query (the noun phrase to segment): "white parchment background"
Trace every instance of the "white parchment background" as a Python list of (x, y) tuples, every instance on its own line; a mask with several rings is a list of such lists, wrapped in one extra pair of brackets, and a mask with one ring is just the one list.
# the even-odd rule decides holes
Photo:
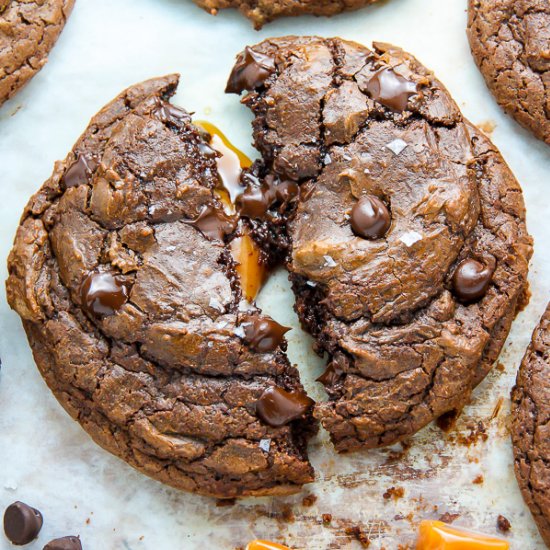
[[(305, 491), (319, 497), (312, 507), (304, 507), (301, 496), (284, 499), (245, 500), (232, 507), (216, 507), (212, 500), (174, 491), (146, 478), (97, 447), (57, 404), (36, 370), (18, 318), (8, 307), (0, 290), (0, 355), (3, 363), (0, 378), (0, 512), (16, 498), (42, 509), (46, 521), (38, 541), (27, 548), (40, 549), (52, 537), (80, 533), (85, 550), (118, 550), (233, 549), (256, 537), (283, 541), (297, 549), (356, 548), (344, 534), (349, 520), (371, 534), (371, 548), (393, 550), (400, 544), (414, 544), (417, 523), (424, 517), (435, 518), (445, 512), (461, 514), (455, 523), (495, 534), (497, 514), (504, 514), (513, 524), (509, 537), (513, 549), (532, 550), (544, 548), (516, 486), (511, 467), (511, 452), (507, 432), (508, 400), (496, 420), (488, 421), (500, 396), (507, 399), (517, 367), (531, 331), (550, 296), (549, 223), (550, 149), (503, 115), (488, 92), (472, 60), (465, 35), (465, 0), (389, 0), (358, 12), (323, 20), (309, 17), (272, 23), (258, 33), (237, 13), (223, 13), (214, 19), (187, 0), (80, 0), (45, 68), (22, 92), (0, 110), (0, 280), (6, 279), (5, 263), (23, 206), (51, 172), (54, 161), (64, 157), (95, 112), (128, 85), (164, 73), (181, 72), (183, 81), (174, 102), (221, 126), (236, 144), (252, 155), (249, 114), (235, 96), (225, 96), (223, 90), (235, 53), (265, 37), (288, 34), (316, 34), (341, 37), (369, 44), (373, 40), (393, 42), (414, 54), (446, 84), (468, 118), (477, 124), (496, 125), (492, 136), (524, 188), (530, 230), (536, 241), (530, 276), (533, 294), (529, 308), (517, 318), (501, 359), (505, 371), (495, 370), (477, 390), (456, 429), (467, 433), (470, 421), (486, 420), (490, 439), (469, 447), (454, 442), (457, 432), (447, 435), (430, 426), (412, 439), (413, 447), (398, 460), (392, 460), (389, 449), (337, 458), (323, 434), (310, 446), (319, 480)], [(321, 370), (321, 361), (310, 352), (310, 341), (297, 327), (285, 273), (274, 276), (259, 299), (261, 306), (280, 321), (296, 328), (289, 334), (291, 358), (297, 363), (313, 396), (322, 397), (322, 391), (312, 382)], [(385, 501), (381, 494), (393, 485), (405, 488), (404, 498)], [(333, 514), (331, 526), (320, 525), (323, 513)], [(473, 485), (472, 480), (481, 473), (485, 482)], [(9, 546), (0, 534), (0, 549)], [(288, 521), (291, 509), (295, 520)]]

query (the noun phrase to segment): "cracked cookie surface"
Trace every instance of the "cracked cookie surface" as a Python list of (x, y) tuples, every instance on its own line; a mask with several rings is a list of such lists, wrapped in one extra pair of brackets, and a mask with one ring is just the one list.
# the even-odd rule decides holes
[[(219, 183), (215, 153), (186, 112), (168, 103), (177, 85), (178, 76), (167, 76), (130, 87), (104, 108), (94, 118), (65, 160), (56, 164), (54, 172), (26, 206), (8, 262), (7, 296), (10, 304), (22, 318), (39, 370), (61, 404), (86, 430), (97, 443), (141, 471), (177, 488), (222, 498), (293, 493), (314, 477), (306, 452), (307, 438), (316, 428), (297, 374), (285, 355), (284, 328), (269, 341), (269, 325), (256, 307), (244, 302), (229, 249), (236, 221), (226, 214), (214, 190)], [(256, 409), (265, 392), (275, 387), (277, 403), (262, 404), (262, 415), (276, 417), (271, 424), (261, 419)], [(289, 405), (281, 418), (281, 403)], [(288, 394), (301, 397), (289, 403)], [(245, 340), (250, 329), (255, 339)]]
[(48, 54), (58, 38), (73, 7), (75, 0), (0, 0), (0, 105), (10, 98), (34, 76), (46, 63)]
[(524, 295), (532, 243), (525, 226), (525, 210), (520, 187), (497, 150), (484, 135), (466, 121), (442, 84), (412, 56), (388, 44), (375, 44), (375, 50), (345, 40), (292, 36), (267, 40), (240, 54), (227, 85), (231, 92), (249, 91), (242, 101), (254, 112), (254, 140), (265, 164), (256, 168), (259, 176), (293, 181), (300, 185), (299, 198), (290, 211), (271, 210), (259, 216), (248, 216), (257, 239), (269, 252), (275, 242), (287, 248), (286, 262), (296, 296), (296, 309), (304, 327), (315, 336), (318, 351), (328, 353), (331, 363), (322, 378), (330, 400), (317, 404), (315, 413), (330, 434), (338, 451), (391, 444), (410, 435), (445, 412), (461, 409), (495, 361)]
[(210, 13), (215, 14), (221, 9), (236, 8), (254, 23), (256, 29), (260, 29), (265, 24), (280, 17), (297, 16), (303, 15), (332, 16), (346, 11), (357, 10), (378, 0), (194, 0), (195, 3)]
[(516, 476), (523, 496), (537, 524), (544, 541), (550, 547), (550, 305), (549, 305), (535, 330), (518, 372), (516, 384), (512, 392), (512, 422), (511, 429), (515, 460), (514, 464)]
[(550, 3), (546, 0), (469, 0), (468, 35), (473, 56), (491, 91), (500, 105), (523, 126), (532, 131), (535, 136), (550, 144)]

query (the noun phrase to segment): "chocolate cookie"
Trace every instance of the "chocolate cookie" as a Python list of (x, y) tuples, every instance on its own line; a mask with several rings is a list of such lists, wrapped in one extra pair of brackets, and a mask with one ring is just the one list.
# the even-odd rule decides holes
[(219, 181), (215, 152), (185, 111), (168, 103), (179, 79), (173, 75), (132, 86), (103, 108), (94, 118), (73, 149), (27, 205), (8, 262), (7, 300), (22, 318), (39, 369), (58, 400), (98, 444), (150, 476), (177, 488), (222, 498), (293, 493), (314, 477), (306, 452), (307, 439), (316, 426), (311, 414), (312, 401), (305, 395), (297, 374), (285, 355), (284, 328), (244, 301), (229, 246), (239, 230), (236, 217), (225, 212), (216, 192)]
[(39, 0), (31, 2), (20, 0), (0, 0), (0, 105), (10, 98), (21, 88), (43, 67), (47, 60), (47, 55), (55, 43), (62, 30), (74, 4), (74, 0)]
[[(524, 292), (532, 244), (525, 225), (525, 209), (519, 185), (495, 147), (465, 119), (443, 85), (412, 56), (388, 44), (375, 44), (374, 52), (356, 43), (313, 37), (287, 37), (265, 41), (240, 55), (229, 79), (228, 91), (250, 91), (242, 101), (254, 111), (254, 138), (265, 164), (257, 169), (259, 178), (294, 182), (301, 187), (296, 207), (284, 212), (268, 199), (266, 213), (247, 213), (257, 238), (270, 251), (273, 239), (288, 246), (287, 263), (296, 297), (296, 309), (304, 327), (315, 336), (317, 349), (330, 357), (329, 369), (321, 378), (330, 400), (317, 405), (316, 412), (339, 451), (391, 444), (416, 432), (433, 419), (449, 411), (461, 409), (497, 357)], [(270, 187), (259, 183), (248, 188), (243, 198)]]
[(256, 29), (260, 29), (264, 24), (280, 17), (297, 16), (307, 14), (321, 16), (331, 16), (346, 11), (356, 10), (377, 1), (376, 0), (260, 0), (194, 0), (196, 4), (215, 16), (220, 9), (233, 8), (237, 9), (253, 22)]
[(521, 124), (533, 132), (536, 137), (550, 144), (550, 3), (546, 0), (469, 0), (468, 35), (473, 55), (491, 91), (501, 106)]
[(518, 372), (516, 384), (512, 392), (512, 424), (511, 429), (515, 461), (515, 473), (525, 501), (530, 509), (546, 544), (550, 547), (550, 303), (539, 324), (535, 330)]

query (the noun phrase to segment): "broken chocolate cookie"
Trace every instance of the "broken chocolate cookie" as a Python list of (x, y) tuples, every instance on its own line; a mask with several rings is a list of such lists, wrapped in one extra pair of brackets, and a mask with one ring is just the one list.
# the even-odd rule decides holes
[(45, 0), (30, 2), (19, 0), (0, 0), (0, 106), (11, 97), (22, 87), (43, 67), (47, 60), (47, 56), (59, 36), (74, 5), (74, 0)]
[(531, 342), (526, 352), (518, 372), (516, 384), (512, 392), (512, 421), (511, 430), (515, 462), (515, 472), (523, 497), (533, 516), (543, 539), (550, 547), (550, 374), (550, 304), (533, 334)]
[[(525, 225), (525, 210), (520, 186), (496, 149), (484, 135), (465, 120), (444, 86), (412, 56), (388, 44), (375, 44), (374, 50), (339, 39), (292, 37), (269, 39), (254, 47), (248, 59), (271, 58), (274, 69), (261, 80), (232, 87), (234, 92), (249, 91), (242, 101), (254, 112), (254, 141), (263, 158), (263, 165), (256, 168), (258, 183), (251, 182), (247, 193), (262, 192), (262, 180), (295, 182), (301, 189), (295, 200), (283, 208), (277, 202), (262, 215), (248, 216), (257, 241), (271, 254), (275, 240), (287, 248), (286, 262), (296, 296), (296, 309), (304, 327), (315, 336), (317, 350), (330, 356), (328, 371), (321, 378), (330, 400), (317, 404), (315, 414), (330, 433), (338, 451), (391, 444), (410, 435), (444, 413), (461, 409), (498, 356), (525, 290), (532, 243)], [(233, 82), (246, 61), (241, 53), (229, 81)]]
[[(310, 401), (285, 353), (284, 329), (244, 300), (230, 245), (239, 236), (237, 215), (226, 211), (217, 191), (220, 180), (216, 162), (217, 154), (209, 145), (205, 131), (194, 126), (188, 113), (168, 103), (179, 79), (173, 75), (132, 86), (103, 108), (94, 118), (65, 160), (56, 164), (53, 174), (27, 205), (9, 259), (8, 302), (21, 316), (39, 369), (58, 400), (98, 444), (150, 476), (177, 488), (221, 498), (294, 493), (314, 478), (306, 453), (307, 438), (315, 430)], [(262, 398), (268, 390), (293, 399), (291, 412), (283, 399), (270, 404), (270, 413), (278, 422), (270, 422)]]
[(307, 14), (321, 16), (332, 16), (346, 11), (357, 10), (378, 0), (258, 0), (194, 0), (196, 4), (215, 16), (220, 9), (235, 8), (252, 21), (256, 29), (260, 29), (265, 24), (280, 17), (298, 16)]
[(469, 0), (468, 28), (467, 33), (474, 58), (489, 88), (500, 105), (522, 125), (532, 131), (536, 137), (550, 144), (550, 3), (546, 0)]

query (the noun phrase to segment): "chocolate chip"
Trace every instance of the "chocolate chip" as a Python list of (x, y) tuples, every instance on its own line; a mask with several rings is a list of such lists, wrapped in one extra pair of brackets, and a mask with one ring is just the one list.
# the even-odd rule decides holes
[(74, 187), (88, 183), (89, 180), (98, 163), (93, 158), (83, 154), (78, 154), (76, 159), (66, 170), (61, 180), (65, 188)]
[(493, 275), (494, 269), (472, 258), (461, 261), (452, 276), (452, 282), (454, 293), (459, 300), (466, 303), (478, 300), (484, 296), (488, 289)]
[(237, 219), (226, 214), (221, 210), (212, 205), (204, 206), (199, 215), (195, 220), (185, 221), (190, 225), (194, 227), (202, 233), (207, 239), (223, 241), (226, 235), (230, 234), (235, 230), (237, 223)]
[(408, 80), (389, 68), (384, 68), (373, 75), (367, 85), (367, 90), (373, 99), (394, 111), (401, 112), (406, 109), (410, 97), (418, 92), (416, 83)]
[(100, 317), (113, 315), (117, 311), (127, 302), (131, 285), (123, 276), (112, 272), (100, 272), (96, 271), (89, 274), (84, 280), (80, 289), (80, 296), (83, 309), (95, 317)]
[(17, 501), (10, 505), (6, 510), (4, 514), (4, 530), (7, 538), (15, 545), (25, 545), (36, 539), (43, 525), (43, 518), (41, 513), (37, 510), (22, 502)]
[(51, 541), (44, 546), (43, 550), (82, 550), (82, 545), (80, 540), (78, 537), (70, 536), (59, 538)]
[(250, 91), (261, 86), (268, 77), (275, 72), (275, 62), (273, 57), (257, 52), (247, 46), (242, 54), (240, 54), (228, 80), (225, 92), (239, 94), (244, 90)]
[(277, 386), (273, 386), (265, 390), (259, 399), (256, 404), (256, 413), (261, 420), (273, 427), (280, 427), (304, 415), (313, 405), (314, 401), (301, 391), (289, 392)]
[(390, 226), (391, 222), (390, 214), (385, 204), (377, 197), (370, 195), (366, 195), (361, 197), (352, 209), (350, 220), (351, 226), (355, 234), (366, 239), (377, 239), (383, 237), (386, 233)]
[(268, 352), (273, 351), (282, 344), (285, 333), (291, 329), (281, 325), (269, 317), (265, 316), (257, 316), (245, 322), (240, 325), (244, 331), (243, 340), (252, 350), (260, 352)]
[(154, 110), (154, 112), (164, 123), (180, 124), (183, 122), (190, 122), (191, 118), (188, 112), (181, 108), (171, 104), (171, 103), (162, 101), (157, 98), (157, 106)]
[(316, 379), (319, 382), (326, 386), (332, 386), (338, 382), (341, 377), (343, 372), (338, 366), (335, 362), (331, 362), (327, 367), (324, 373)]
[(237, 208), (241, 216), (247, 217), (253, 219), (264, 219), (266, 214), (271, 207), (276, 203), (286, 204), (299, 194), (299, 188), (297, 184), (289, 180), (280, 181), (271, 175), (267, 175), (261, 184), (254, 178), (252, 182), (248, 184), (244, 192), (237, 198), (236, 203)]

